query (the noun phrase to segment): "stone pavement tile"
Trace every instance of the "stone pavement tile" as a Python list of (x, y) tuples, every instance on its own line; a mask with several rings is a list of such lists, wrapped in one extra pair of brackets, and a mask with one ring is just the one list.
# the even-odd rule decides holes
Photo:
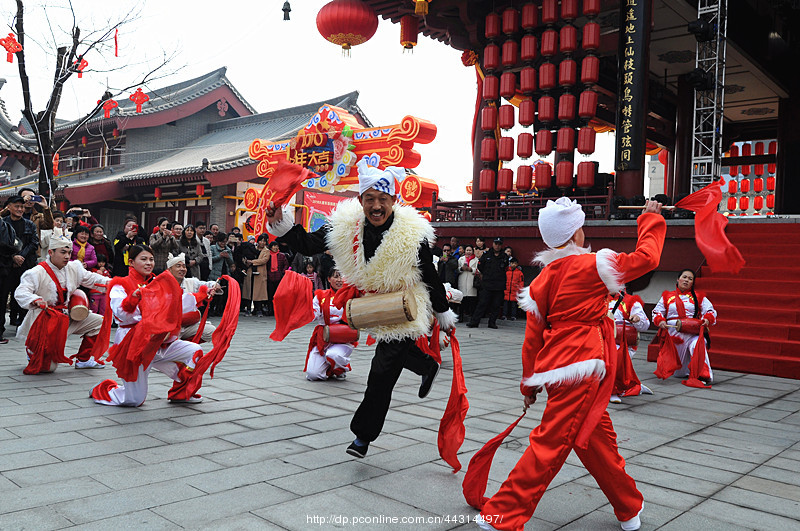
[(311, 413), (303, 412), (297, 412), (290, 409), (288, 412), (280, 414), (266, 415), (239, 420), (235, 423), (250, 429), (259, 429), (291, 424), (296, 424), (315, 429), (302, 423), (306, 421), (311, 421), (319, 423), (323, 422), (327, 419), (319, 419), (319, 417)]
[[(42, 403), (18, 405), (5, 407), (0, 407), (0, 419), (8, 416), (32, 414), (45, 414), (49, 412), (59, 412), (71, 410), (76, 408), (76, 406), (66, 401), (55, 400)], [(88, 401), (88, 389), (86, 395)]]
[(23, 426), (16, 426), (8, 429), (18, 437), (32, 437), (32, 436), (88, 430), (110, 426), (120, 426), (109, 418), (101, 417), (89, 417), (60, 421), (52, 421), (46, 422), (44, 418), (40, 417), (37, 421)]
[(178, 417), (172, 420), (180, 425), (188, 427), (194, 427), (226, 422), (232, 422), (254, 417), (260, 415), (248, 409), (234, 409), (215, 412), (203, 412), (203, 414)]
[[(771, 397), (766, 393), (754, 394), (741, 393), (740, 386), (721, 386), (716, 383), (706, 398), (709, 400), (731, 404), (748, 405), (752, 407), (764, 405), (773, 399), (786, 393), (785, 392), (774, 390)], [(694, 398), (697, 395), (687, 395)]]
[(627, 428), (617, 429), (617, 441), (619, 448), (635, 453), (642, 452), (655, 448), (676, 440), (675, 436), (669, 432), (665, 432), (654, 426), (648, 426), (641, 429), (632, 430)]
[[(436, 403), (432, 404), (419, 403), (415, 404), (408, 404), (401, 406), (392, 408), (395, 412), (405, 414), (412, 415), (421, 418), (434, 420), (438, 422), (442, 417), (446, 403)], [(477, 413), (470, 411), (470, 415), (477, 415)]]
[(106, 441), (93, 442), (89, 442), (49, 449), (48, 452), (63, 461), (86, 459), (106, 455), (159, 446), (163, 446), (164, 443), (148, 435), (137, 435), (133, 436), (123, 437), (114, 440), (113, 444)]
[[(84, 418), (89, 418), (106, 417), (116, 422), (116, 417), (125, 415), (130, 413), (130, 408), (100, 406), (95, 404), (88, 399), (88, 392), (87, 399), (83, 404), (71, 405), (72, 409), (67, 410), (49, 411), (44, 411), (39, 414), (50, 421), (61, 421), (74, 420)], [(1, 414), (0, 418), (3, 418)]]
[(19, 404), (34, 405), (61, 401), (78, 400), (88, 399), (89, 392), (91, 388), (82, 389), (74, 385), (65, 385), (58, 388), (51, 388), (54, 393), (45, 393), (34, 395), (25, 396), (24, 398), (20, 397), (18, 400)]
[(415, 466), (419, 464), (440, 461), (438, 450), (435, 443), (430, 444), (419, 443), (414, 445), (408, 446), (395, 450), (376, 453), (373, 455), (368, 454), (367, 463), (373, 466), (392, 472)]
[(768, 407), (763, 407), (743, 413), (743, 416), (750, 418), (777, 422), (782, 420), (791, 414), (791, 412), (776, 409), (772, 409)]
[[(217, 451), (203, 457), (224, 466), (238, 466), (274, 458), (283, 458), (286, 456), (298, 455), (311, 450), (308, 446), (301, 445), (291, 440), (280, 440), (273, 442), (265, 443), (244, 447), (235, 447), (227, 450)], [(235, 446), (229, 443), (230, 446)]]
[[(349, 420), (338, 429), (333, 429), (322, 432), (295, 438), (293, 441), (313, 449), (319, 449), (332, 446), (341, 445), (347, 445), (354, 440), (354, 434), (349, 430)], [(391, 434), (380, 436), (379, 441), (387, 437), (395, 437)], [(410, 445), (414, 441), (409, 441)]]
[(689, 478), (698, 478), (726, 485), (735, 481), (742, 476), (738, 473), (711, 467), (699, 466), (697, 464), (685, 462), (678, 459), (672, 459), (651, 454), (643, 453), (626, 460), (630, 465), (638, 465), (653, 469), (665, 471), (685, 476)]
[[(421, 428), (398, 432), (397, 434), (383, 434), (375, 441), (371, 443), (371, 447), (379, 448), (385, 450), (394, 450), (413, 445), (421, 441), (433, 441), (437, 436), (437, 432)], [(405, 436), (410, 432), (415, 432), (419, 438), (421, 435), (425, 439), (419, 439), (412, 436)], [(353, 439), (352, 432), (350, 439)]]
[(779, 451), (794, 444), (800, 440), (800, 434), (792, 434), (782, 431), (763, 429), (761, 433), (752, 433), (751, 431), (739, 429), (739, 425), (731, 422), (725, 422), (717, 425), (709, 427), (696, 435), (706, 435), (736, 441), (737, 445), (734, 447), (748, 447), (751, 445), (762, 448), (768, 452), (774, 450)]
[(252, 512), (257, 515), (284, 528), (294, 530), (317, 528), (321, 529), (342, 528), (399, 531), (408, 531), (412, 529), (443, 530), (451, 527), (444, 524), (432, 524), (419, 527), (406, 523), (393, 523), (390, 519), (408, 517), (433, 517), (439, 514), (428, 513), (412, 506), (354, 486), (346, 486), (337, 489), (320, 493), (314, 496), (314, 504), (309, 504), (307, 499), (300, 498)]
[[(263, 405), (251, 407), (248, 408), (248, 410), (259, 415), (277, 415), (291, 412), (296, 409), (280, 404), (266, 404), (268, 405)], [(314, 401), (309, 403), (314, 404)]]
[(730, 419), (720, 424), (720, 426), (756, 434), (763, 433), (772, 435), (793, 437), (796, 441), (800, 439), (800, 433), (793, 425), (784, 423), (739, 416)]
[(102, 427), (87, 429), (77, 429), (81, 434), (95, 441), (105, 441), (140, 434), (152, 435), (175, 429), (181, 426), (171, 420), (163, 419), (151, 421), (145, 421), (137, 423), (119, 424), (113, 423), (109, 425)]
[[(759, 397), (764, 397), (772, 399), (786, 395), (789, 389), (785, 388), (768, 387), (760, 386), (753, 386), (742, 384), (740, 379), (735, 382), (735, 387), (728, 393), (729, 387), (724, 385), (727, 397), (722, 399), (730, 398), (735, 401), (737, 400), (736, 396), (745, 395), (749, 395)], [(714, 386), (715, 398), (716, 398), (720, 387)]]
[(761, 375), (751, 374), (746, 374), (730, 373), (738, 375), (736, 384), (747, 385), (753, 387), (757, 387), (775, 389), (782, 389), (788, 391), (797, 391), (797, 385), (790, 380)]
[(779, 456), (768, 461), (763, 465), (750, 472), (752, 476), (774, 479), (797, 485), (800, 485), (800, 461), (793, 459), (788, 459)]
[(259, 483), (266, 481), (280, 487), (275, 481), (267, 481), (304, 472), (306, 469), (283, 461), (279, 459), (271, 459), (236, 467), (228, 467), (224, 469), (212, 471), (191, 476), (184, 479), (187, 484), (207, 493), (214, 493)]
[[(752, 408), (752, 406), (748, 404), (733, 403), (714, 400), (709, 393), (701, 394), (696, 391), (687, 395), (676, 396), (670, 397), (660, 401), (659, 405), (664, 406), (673, 406), (706, 412), (714, 412), (729, 416), (740, 414)], [(768, 401), (765, 398), (764, 402)]]
[(772, 531), (779, 530), (794, 530), (798, 527), (797, 512), (789, 517), (773, 514), (763, 508), (753, 509), (742, 503), (729, 503), (715, 499), (708, 499), (691, 512), (716, 520), (754, 530)]
[(694, 477), (690, 477), (675, 473), (642, 466), (628, 462), (626, 466), (626, 470), (630, 476), (636, 479), (637, 483), (647, 483), (658, 486), (703, 497), (709, 497), (721, 489), (726, 485), (719, 483)]
[[(348, 462), (358, 458), (353, 457), (346, 453), (346, 449), (348, 444), (342, 444), (329, 446), (296, 453), (292, 455), (287, 455), (282, 458), (286, 462), (294, 464), (308, 470), (315, 470), (344, 462)], [(373, 457), (385, 452), (379, 448), (371, 446), (368, 455), (368, 460)]]
[(18, 485), (14, 484), (11, 480), (7, 479), (4, 475), (0, 475), (0, 492), (7, 490), (14, 490), (20, 488)]
[(39, 449), (48, 449), (73, 445), (82, 445), (86, 443), (92, 443), (92, 441), (86, 437), (74, 432), (69, 432), (65, 433), (59, 433), (22, 438), (5, 441), (0, 446), (0, 455), (15, 453)]
[(153, 436), (166, 443), (187, 442), (209, 437), (213, 437), (226, 436), (246, 431), (247, 427), (237, 422), (224, 422), (216, 424), (203, 426), (189, 427), (185, 427), (173, 424), (175, 429), (154, 433)]
[(287, 475), (274, 479), (266, 478), (267, 483), (301, 496), (308, 496), (348, 485), (359, 485), (359, 483), (374, 477), (387, 475), (384, 470), (371, 466), (362, 460), (354, 460), (352, 458), (348, 461), (329, 465), (321, 465), (317, 467), (305, 466), (312, 469), (291, 475)]
[[(700, 514), (695, 511), (689, 511), (678, 516), (674, 519), (659, 527), (659, 531), (681, 531), (692, 530), (717, 531), (752, 531), (753, 527), (745, 527), (737, 525), (733, 523), (720, 520)], [(643, 523), (643, 529), (647, 529), (645, 521)]]
[(772, 409), (777, 409), (795, 413), (798, 408), (797, 402), (793, 400), (780, 399), (771, 401), (766, 405)]
[[(645, 503), (645, 509), (649, 514), (649, 508), (653, 505), (675, 509), (681, 512), (688, 511), (702, 502), (705, 498), (693, 495), (688, 493), (667, 488), (660, 485), (654, 485), (644, 481), (639, 480), (644, 478), (634, 477), (637, 483), (637, 487), (644, 497)], [(590, 479), (590, 476), (578, 480), (578, 482), (584, 483)]]
[(698, 451), (696, 446), (692, 449), (676, 446), (677, 445), (683, 445), (682, 440), (677, 442), (663, 447), (651, 449), (648, 453), (650, 454), (694, 464), (701, 468), (710, 467), (727, 470), (741, 474), (745, 474), (754, 469), (761, 461), (752, 462), (730, 459), (726, 456), (716, 455), (713, 448), (702, 446), (703, 452)]
[(156, 514), (150, 510), (143, 510), (128, 513), (113, 517), (80, 524), (79, 529), (84, 531), (130, 530), (135, 531), (145, 530), (150, 531), (172, 531), (184, 529), (183, 527), (167, 520)]
[[(328, 398), (321, 401), (298, 401), (287, 405), (293, 410), (312, 413), (321, 418), (338, 416), (344, 414), (352, 416), (352, 411), (348, 410), (344, 411), (327, 403)], [(261, 412), (261, 408), (251, 408), (255, 411)], [(264, 406), (267, 407), (274, 407), (272, 406)]]
[(247, 446), (285, 439), (291, 439), (316, 432), (312, 430), (289, 424), (291, 425), (280, 426), (256, 430), (248, 430), (220, 436), (221, 440), (222, 439), (241, 446)]
[[(591, 529), (593, 531), (598, 530), (606, 530), (611, 531), (620, 529), (619, 523), (613, 512), (613, 508), (608, 504), (565, 526), (560, 529), (574, 531)], [(645, 499), (645, 505), (644, 510), (641, 514), (642, 524), (641, 529), (645, 531), (661, 529), (664, 524), (672, 520), (681, 514), (681, 511), (667, 506), (662, 506)]]
[(209, 437), (192, 441), (154, 446), (147, 448), (142, 448), (125, 451), (125, 455), (143, 464), (151, 464), (181, 459), (190, 456), (203, 456), (232, 449), (238, 447), (234, 444), (220, 439), (220, 438)]
[[(255, 407), (263, 405), (262, 401), (245, 396), (229, 400), (216, 400), (211, 396), (200, 404), (192, 406), (193, 412), (202, 414), (223, 411), (236, 410)], [(173, 410), (177, 408), (172, 406)]]
[(152, 510), (157, 514), (188, 529), (193, 529), (214, 519), (219, 519), (253, 511), (256, 515), (263, 516), (257, 510), (267, 507), (266, 512), (272, 512), (276, 505), (295, 498), (297, 496), (265, 483), (259, 483), (217, 493), (209, 494), (175, 503), (163, 504)]
[(740, 432), (734, 432), (727, 430), (717, 430), (713, 426), (700, 432), (689, 435), (684, 439), (686, 440), (704, 443), (718, 447), (723, 448), (748, 452), (755, 456), (759, 455), (765, 457), (765, 460), (772, 456), (776, 455), (785, 449), (792, 443), (785, 445), (779, 445), (774, 441), (768, 441), (762, 444), (758, 442), (757, 438)]
[[(750, 476), (744, 477), (730, 486), (763, 494), (775, 499), (780, 498), (794, 502), (795, 508), (800, 509), (800, 487), (798, 483), (797, 475), (793, 473), (787, 473), (782, 475), (778, 474), (765, 478), (760, 476), (752, 477)], [(796, 516), (800, 519), (800, 512), (796, 512)]]
[(549, 522), (560, 525), (565, 525), (608, 504), (608, 500), (598, 487), (591, 487), (571, 482), (547, 489), (541, 499), (535, 511), (537, 517)]
[(8, 513), (0, 514), (0, 529), (11, 530), (35, 530), (40, 531), (60, 529), (70, 527), (72, 524), (69, 520), (58, 514), (51, 507), (37, 507), (30, 509)]
[(31, 467), (60, 462), (59, 460), (43, 450), (32, 450), (34, 451), (21, 452), (10, 454), (0, 455), (0, 472), (17, 469)]
[(146, 485), (153, 482), (155, 477), (161, 480), (168, 479), (176, 480), (220, 469), (220, 465), (202, 457), (192, 456), (172, 456), (176, 459), (150, 464), (144, 464), (134, 461), (134, 465), (111, 474), (107, 471), (101, 470), (95, 473), (89, 474), (92, 478), (114, 490), (122, 490), (129, 488)]
[(126, 489), (116, 490), (107, 493), (84, 497), (56, 504), (53, 506), (58, 513), (76, 524), (81, 524), (143, 510), (150, 509), (174, 502), (187, 501), (202, 495), (200, 491), (188, 486), (181, 480), (169, 480)]
[(106, 455), (91, 459), (61, 462), (3, 472), (3, 475), (21, 487), (51, 483), (79, 477), (90, 476), (102, 472), (114, 473), (136, 465), (136, 462), (122, 455)]
[(775, 453), (762, 453), (746, 449), (734, 448), (728, 447), (725, 443), (730, 442), (718, 438), (704, 437), (700, 440), (696, 440), (694, 434), (669, 445), (672, 446), (679, 444), (681, 448), (692, 451), (710, 455), (723, 457), (730, 461), (742, 461), (755, 464), (760, 464), (772, 457)]
[(217, 531), (221, 530), (238, 531), (253, 531), (276, 530), (283, 530), (284, 528), (271, 523), (251, 513), (243, 513), (243, 514), (231, 517), (226, 517), (203, 524), (196, 528), (197, 531)]
[(46, 488), (35, 486), (16, 489), (8, 492), (3, 492), (1, 510), (2, 514), (39, 507), (51, 506), (60, 502), (99, 495), (110, 492), (107, 487), (88, 477), (82, 477), (53, 483)]
[(174, 419), (181, 416), (189, 416), (202, 414), (201, 409), (194, 409), (200, 406), (207, 406), (205, 402), (192, 406), (184, 404), (171, 405), (165, 400), (149, 400), (142, 406), (134, 408), (107, 406), (92, 403), (87, 409), (87, 411), (94, 411), (94, 415), (104, 415), (109, 414), (104, 410), (122, 410), (111, 419), (121, 424), (137, 423), (165, 419)]
[(30, 426), (47, 421), (48, 420), (46, 416), (35, 414), (26, 414), (22, 415), (14, 415), (6, 417), (0, 416), (0, 428), (11, 428), (17, 426)]

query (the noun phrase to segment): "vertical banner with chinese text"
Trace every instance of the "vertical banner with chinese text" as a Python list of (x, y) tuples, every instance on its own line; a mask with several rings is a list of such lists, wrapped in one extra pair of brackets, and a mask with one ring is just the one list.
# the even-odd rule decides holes
[(649, 27), (651, 16), (651, 0), (621, 0), (620, 5), (620, 21), (618, 63), (618, 106), (616, 120), (616, 152), (615, 167), (616, 171), (634, 170), (642, 170), (644, 165), (646, 116), (647, 109), (646, 100), (646, 88), (648, 81), (647, 62)]

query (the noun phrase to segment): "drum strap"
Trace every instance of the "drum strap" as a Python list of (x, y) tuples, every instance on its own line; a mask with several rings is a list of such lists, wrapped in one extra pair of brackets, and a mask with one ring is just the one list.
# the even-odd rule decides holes
[(41, 265), (48, 274), (53, 281), (56, 287), (57, 297), (57, 306), (61, 307), (65, 306), (67, 290), (65, 287), (61, 287), (61, 285), (59, 281), (55, 275), (51, 267), (45, 262), (41, 262), (40, 266)]
[[(611, 312), (613, 316), (622, 303), (624, 295), (621, 291), (618, 296), (617, 300)], [(623, 311), (624, 313), (624, 308)]]

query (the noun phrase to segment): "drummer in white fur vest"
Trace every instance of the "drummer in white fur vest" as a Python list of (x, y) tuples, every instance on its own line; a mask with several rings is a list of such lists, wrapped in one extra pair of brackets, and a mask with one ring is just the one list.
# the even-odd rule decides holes
[[(199, 330), (201, 316), (198, 306), (212, 294), (222, 293), (222, 287), (215, 281), (202, 281), (196, 278), (186, 277), (187, 270), (184, 252), (174, 256), (170, 252), (166, 263), (166, 267), (178, 282), (184, 292), (183, 299), (183, 313), (181, 329), (179, 338), (185, 340), (192, 340)], [(207, 321), (203, 326), (203, 331), (200, 338), (200, 342), (211, 342), (212, 336), (217, 327)]]
[[(14, 296), (21, 307), (30, 310), (16, 333), (17, 338), (26, 339), (34, 323), (47, 307), (65, 312), (70, 298), (80, 286), (97, 289), (104, 289), (108, 279), (101, 275), (87, 271), (79, 261), (70, 261), (72, 249), (72, 242), (66, 238), (54, 236), (49, 241), (48, 256), (45, 260), (23, 274)], [(102, 364), (91, 358), (91, 351), (102, 323), (102, 316), (91, 312), (82, 320), (78, 321), (70, 319), (67, 334), (76, 334), (84, 337), (77, 353), (71, 357), (78, 359), (75, 365), (76, 369), (103, 368)], [(61, 352), (53, 354), (40, 352), (36, 353), (28, 352), (29, 367), (25, 370), (26, 374), (34, 374), (42, 372), (53, 372), (59, 363), (72, 363), (69, 359), (64, 358), (62, 347)], [(31, 362), (31, 358), (40, 359), (35, 368)], [(58, 338), (63, 344), (66, 338)]]
[(439, 370), (439, 364), (415, 345), (416, 339), (430, 332), (434, 315), (445, 332), (454, 329), (457, 316), (449, 309), (446, 293), (433, 264), (430, 242), (434, 239), (434, 229), (413, 207), (396, 204), (395, 179), (404, 177), (404, 169), (392, 167), (383, 170), (371, 167), (363, 159), (358, 163), (359, 179), (359, 198), (340, 202), (324, 227), (312, 233), (306, 233), (303, 227), (292, 223), (293, 216), (281, 210), (268, 212), (269, 231), (297, 252), (308, 256), (330, 249), (345, 282), (364, 292), (375, 293), (392, 293), (404, 290), (417, 304), (417, 316), (413, 320), (368, 330), (377, 343), (364, 397), (353, 418), (350, 427), (356, 438), (347, 450), (348, 454), (360, 458), (366, 455), (369, 445), (381, 432), (390, 403), (393, 388), (405, 367), (423, 378), (418, 394), (421, 399), (427, 395)]

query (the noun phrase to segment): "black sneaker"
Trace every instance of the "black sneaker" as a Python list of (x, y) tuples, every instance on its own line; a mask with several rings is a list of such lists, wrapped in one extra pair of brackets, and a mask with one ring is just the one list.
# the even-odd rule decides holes
[(470, 322), (466, 324), (466, 327), (471, 328), (478, 328), (478, 326), (480, 325)]
[(418, 394), (419, 398), (425, 398), (429, 393), (435, 379), (440, 369), (440, 365), (435, 363), (435, 367), (431, 368), (427, 374), (422, 377), (422, 382)]
[(365, 457), (369, 447), (368, 443), (364, 445), (358, 445), (355, 441), (349, 445), (345, 452), (352, 456), (359, 458), (363, 458)]

